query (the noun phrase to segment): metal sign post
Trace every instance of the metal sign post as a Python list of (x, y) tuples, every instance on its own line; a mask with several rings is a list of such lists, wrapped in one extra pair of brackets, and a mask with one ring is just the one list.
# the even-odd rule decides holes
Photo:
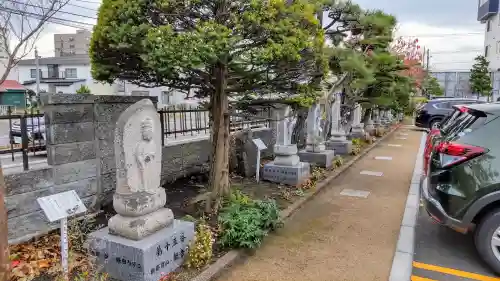
[(71, 189), (71, 191), (64, 192), (44, 197), (37, 198), (38, 203), (44, 212), (49, 222), (60, 221), (61, 249), (61, 261), (63, 273), (63, 277), (65, 281), (69, 281), (69, 269), (68, 258), (69, 254), (68, 243), (68, 223), (67, 218), (71, 216), (83, 213), (87, 211), (85, 206), (75, 191)]
[(68, 237), (67, 233), (68, 229), (67, 218), (64, 218), (60, 220), (60, 224), (61, 254), (61, 262), (63, 273), (63, 279), (64, 281), (68, 281), (69, 275), (69, 269), (68, 258), (69, 254), (68, 243)]
[(257, 153), (256, 168), (256, 181), (259, 182), (260, 172), (260, 166), (261, 150), (267, 149), (267, 146), (262, 142), (263, 141), (259, 138), (252, 140), (255, 145), (256, 145), (257, 149)]

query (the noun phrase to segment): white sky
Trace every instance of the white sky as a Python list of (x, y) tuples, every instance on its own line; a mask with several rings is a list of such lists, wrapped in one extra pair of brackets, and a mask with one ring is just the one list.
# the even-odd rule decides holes
[(399, 27), (398, 34), (405, 37), (413, 37), (418, 38), (421, 47), (425, 47), (430, 49), (430, 69), (434, 71), (443, 70), (469, 70), (472, 66), (474, 58), (479, 55), (484, 54), (484, 27), (478, 23), (470, 28), (463, 27), (459, 28), (443, 27), (432, 26), (417, 22), (402, 22)]
[[(467, 70), (471, 68), (474, 57), (483, 53), (484, 39), (484, 25), (474, 21), (477, 11), (469, 8), (470, 13), (467, 20), (459, 23), (442, 24), (438, 25), (423, 14), (421, 17), (415, 16), (405, 21), (405, 18), (409, 17), (407, 13), (398, 16), (398, 10), (391, 10), (390, 8), (380, 7), (381, 8), (395, 14), (399, 22), (398, 35), (408, 38), (411, 37), (418, 38), (422, 49), (425, 47), (431, 49), (430, 69), (434, 71), (443, 70)], [(42, 36), (37, 43), (39, 54), (43, 57), (53, 56), (54, 52), (53, 33), (74, 33), (76, 28), (58, 25), (52, 23), (47, 25)], [(88, 15), (95, 16), (95, 10), (84, 9), (73, 6), (68, 6), (63, 9), (69, 12)], [(98, 4), (82, 1), (84, 0), (73, 0), (69, 3), (94, 9), (98, 9)], [(63, 14), (56, 17), (91, 23), (95, 22), (95, 20)], [(400, 0), (400, 6), (408, 1), (408, 5), (415, 0)], [(373, 8), (379, 8), (375, 0), (369, 0), (373, 2)], [(440, 17), (439, 12), (441, 11), (436, 11), (436, 17)], [(446, 17), (454, 18), (449, 12)], [(446, 0), (433, 0), (436, 1), (448, 1)], [(448, 34), (455, 34), (454, 36)]]

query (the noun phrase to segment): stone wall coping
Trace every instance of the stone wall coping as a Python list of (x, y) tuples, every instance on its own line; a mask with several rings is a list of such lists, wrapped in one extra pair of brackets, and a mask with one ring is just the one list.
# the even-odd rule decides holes
[[(210, 137), (208, 132), (207, 135), (202, 135), (197, 137), (193, 136), (192, 138), (181, 139), (177, 140), (171, 140), (165, 139), (165, 143), (164, 147), (167, 147), (180, 145), (195, 142), (197, 142), (209, 140)], [(251, 130), (254, 132), (270, 130), (273, 130), (270, 128), (266, 128), (262, 127), (264, 128), (252, 128)], [(231, 134), (240, 134), (244, 131), (239, 130), (241, 131), (232, 132)]]
[(83, 104), (106, 103), (134, 103), (141, 100), (145, 98), (152, 100), (152, 102), (156, 104), (158, 102), (158, 98), (153, 96), (132, 96), (110, 95), (101, 95), (79, 94), (61, 94), (41, 93), (40, 98), (41, 104), (44, 106), (50, 105), (69, 104)]

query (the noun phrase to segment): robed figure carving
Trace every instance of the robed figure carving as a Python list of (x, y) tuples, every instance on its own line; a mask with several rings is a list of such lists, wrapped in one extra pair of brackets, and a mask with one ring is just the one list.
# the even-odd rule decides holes
[(162, 151), (161, 140), (162, 136), (160, 119), (155, 107), (149, 99), (144, 99), (127, 108), (120, 116), (117, 122), (115, 130), (116, 187), (113, 203), (117, 215), (111, 218), (108, 224), (112, 233), (136, 240), (140, 239), (172, 223), (173, 215), (171, 210), (164, 208), (166, 201), (165, 191), (161, 186), (161, 169)]

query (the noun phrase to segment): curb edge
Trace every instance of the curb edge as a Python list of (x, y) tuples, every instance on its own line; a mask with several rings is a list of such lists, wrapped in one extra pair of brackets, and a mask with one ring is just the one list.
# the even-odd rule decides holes
[(419, 212), (420, 202), (420, 181), (423, 169), (423, 152), (426, 138), (426, 134), (422, 133), (420, 144), (417, 155), (406, 201), (404, 213), (402, 220), (399, 234), (394, 255), (389, 277), (388, 281), (410, 281), (412, 273), (412, 267), (414, 253), (415, 233), (415, 228)]

